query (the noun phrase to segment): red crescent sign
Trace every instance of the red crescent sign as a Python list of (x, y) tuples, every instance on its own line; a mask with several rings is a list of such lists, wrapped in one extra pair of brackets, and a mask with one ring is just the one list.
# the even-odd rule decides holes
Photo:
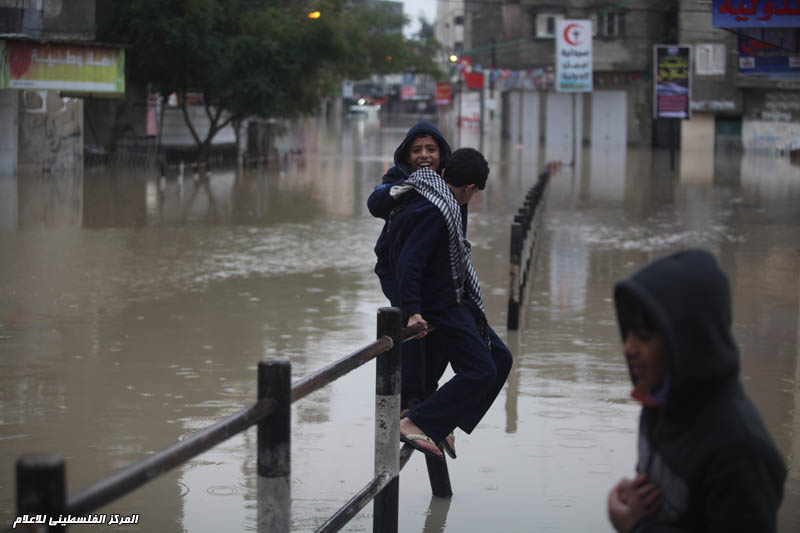
[(579, 25), (575, 24), (570, 24), (565, 27), (563, 34), (564, 39), (569, 45), (576, 46), (581, 43), (576, 41), (572, 41), (569, 36), (569, 32), (572, 28), (579, 27), (581, 27)]

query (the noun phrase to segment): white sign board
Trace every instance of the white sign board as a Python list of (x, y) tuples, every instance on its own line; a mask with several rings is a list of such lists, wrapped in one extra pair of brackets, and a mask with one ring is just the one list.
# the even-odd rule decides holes
[(591, 92), (593, 88), (592, 55), (592, 25), (591, 20), (556, 20), (556, 32), (555, 36), (556, 46), (556, 92)]

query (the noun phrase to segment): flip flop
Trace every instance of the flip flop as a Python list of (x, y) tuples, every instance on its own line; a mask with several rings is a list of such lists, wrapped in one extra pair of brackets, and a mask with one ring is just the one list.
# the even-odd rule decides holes
[[(447, 453), (452, 459), (456, 459), (456, 453), (454, 447), (454, 441), (455, 439), (453, 433), (451, 433), (439, 443), (439, 447)], [(452, 439), (453, 443), (452, 447), (448, 439)]]
[(421, 452), (428, 456), (438, 459), (444, 460), (444, 455), (440, 455), (418, 445), (415, 441), (421, 441), (435, 445), (432, 439), (423, 434), (410, 434), (406, 435), (401, 435), (400, 439), (403, 443), (407, 444), (416, 450)]

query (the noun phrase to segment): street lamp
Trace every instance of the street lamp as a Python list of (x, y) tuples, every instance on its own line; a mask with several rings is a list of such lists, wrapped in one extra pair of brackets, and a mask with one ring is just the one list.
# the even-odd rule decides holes
[(458, 60), (458, 56), (454, 54), (451, 54), (449, 57), (449, 61), (453, 63), (457, 62)]
[(309, 19), (319, 19), (321, 16), (321, 12), (318, 10), (314, 10), (316, 11), (309, 12), (307, 16), (308, 16)]

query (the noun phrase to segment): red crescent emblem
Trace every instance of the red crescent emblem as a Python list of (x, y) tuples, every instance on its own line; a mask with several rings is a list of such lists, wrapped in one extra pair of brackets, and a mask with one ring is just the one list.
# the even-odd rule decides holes
[(570, 39), (569, 33), (572, 28), (579, 28), (581, 27), (577, 24), (572, 23), (566, 26), (563, 33), (564, 40), (569, 44), (573, 46), (578, 46), (576, 45), (581, 44), (577, 41), (574, 41)]

